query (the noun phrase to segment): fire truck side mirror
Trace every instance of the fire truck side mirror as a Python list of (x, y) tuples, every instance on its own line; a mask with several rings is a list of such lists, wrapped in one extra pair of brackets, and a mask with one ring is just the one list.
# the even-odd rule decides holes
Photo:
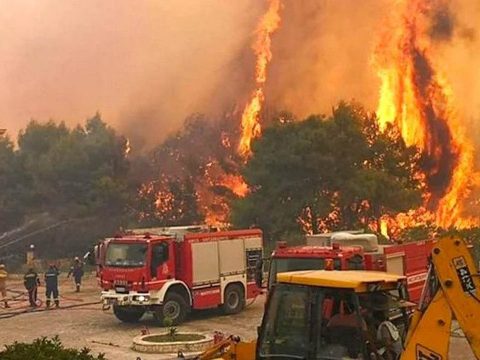
[(263, 286), (263, 259), (259, 259), (256, 264), (255, 273), (255, 281), (258, 288), (262, 288)]
[(90, 251), (89, 251), (84, 255), (84, 259), (87, 264), (93, 266), (97, 265), (96, 264), (96, 261), (94, 251), (92, 250)]

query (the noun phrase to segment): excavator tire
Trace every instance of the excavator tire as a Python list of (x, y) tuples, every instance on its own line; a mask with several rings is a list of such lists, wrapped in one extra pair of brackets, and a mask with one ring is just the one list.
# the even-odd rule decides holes
[(238, 284), (229, 284), (225, 290), (224, 299), (224, 303), (222, 307), (225, 314), (235, 314), (243, 310), (245, 306), (245, 299), (244, 290), (242, 286)]
[(138, 322), (145, 312), (146, 311), (142, 308), (137, 306), (120, 306), (114, 305), (113, 308), (114, 315), (121, 321), (127, 323), (134, 323)]

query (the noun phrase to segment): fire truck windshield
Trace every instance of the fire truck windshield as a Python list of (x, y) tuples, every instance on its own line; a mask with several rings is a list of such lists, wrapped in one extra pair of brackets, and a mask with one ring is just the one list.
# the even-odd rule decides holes
[(321, 258), (280, 258), (273, 258), (271, 262), (269, 274), (268, 285), (269, 287), (276, 283), (276, 277), (278, 273), (285, 272), (293, 271), (310, 270), (321, 270), (325, 268), (325, 259)]
[(119, 243), (109, 243), (106, 254), (106, 266), (117, 267), (141, 267), (145, 265), (146, 261), (147, 248), (147, 244)]

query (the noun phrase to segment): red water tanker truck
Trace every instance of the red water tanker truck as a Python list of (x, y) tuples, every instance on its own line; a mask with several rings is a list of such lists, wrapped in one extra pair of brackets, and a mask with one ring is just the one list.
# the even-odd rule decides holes
[(257, 229), (225, 231), (212, 231), (206, 226), (187, 226), (181, 227), (135, 229), (102, 241), (97, 247), (96, 255), (99, 281), (102, 288), (101, 298), (105, 306), (112, 306), (115, 316), (120, 320), (126, 322), (136, 322), (147, 312), (152, 312), (155, 318), (162, 324), (169, 318), (169, 323), (178, 324), (185, 320), (191, 310), (221, 307), (226, 314), (235, 314), (243, 309), (247, 300), (255, 297), (261, 292), (256, 283), (256, 264), (262, 257), (262, 231)]
[(306, 236), (306, 244), (299, 246), (288, 246), (283, 242), (279, 242), (276, 248), (271, 254), (269, 267), (268, 288), (275, 282), (277, 273), (290, 271), (319, 269), (346, 270), (364, 269), (369, 270), (385, 271), (406, 276), (408, 285), (410, 300), (415, 302), (419, 301), (424, 283), (427, 275), (428, 259), (433, 244), (432, 240), (398, 244), (379, 245), (377, 236), (373, 234), (367, 234), (355, 231), (344, 231)]

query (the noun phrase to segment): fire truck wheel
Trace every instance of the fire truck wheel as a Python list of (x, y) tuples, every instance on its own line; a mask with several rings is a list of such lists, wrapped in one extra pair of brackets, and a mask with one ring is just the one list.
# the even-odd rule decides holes
[(187, 304), (185, 300), (182, 296), (177, 293), (173, 292), (168, 292), (165, 298), (163, 305), (156, 310), (154, 314), (156, 318), (160, 325), (164, 325), (165, 319), (169, 318), (172, 325), (178, 325), (184, 321), (187, 315)]
[(113, 311), (115, 315), (120, 321), (128, 323), (133, 323), (138, 322), (143, 315), (145, 311), (144, 309), (136, 306), (127, 307), (125, 306), (118, 306), (114, 305), (113, 307)]
[(245, 304), (245, 300), (244, 291), (242, 286), (238, 284), (232, 284), (228, 285), (225, 291), (224, 298), (223, 310), (225, 314), (235, 314), (239, 312), (244, 308)]

